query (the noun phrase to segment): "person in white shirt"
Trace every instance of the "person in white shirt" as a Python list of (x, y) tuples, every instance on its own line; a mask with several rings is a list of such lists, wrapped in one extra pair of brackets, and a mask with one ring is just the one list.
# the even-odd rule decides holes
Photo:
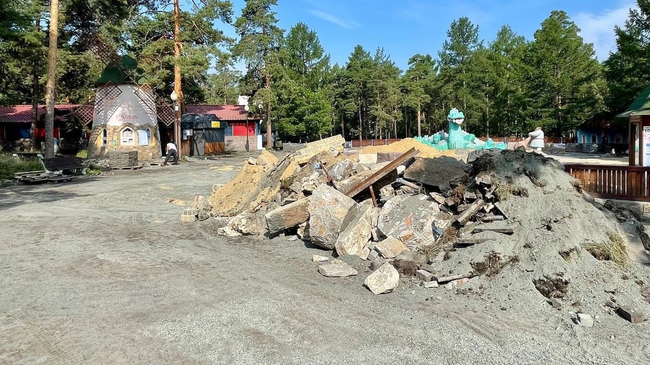
[(170, 158), (173, 158), (173, 165), (177, 165), (178, 163), (178, 155), (176, 147), (172, 140), (166, 145), (166, 152), (167, 152), (165, 161), (164, 162), (163, 166), (166, 166)]

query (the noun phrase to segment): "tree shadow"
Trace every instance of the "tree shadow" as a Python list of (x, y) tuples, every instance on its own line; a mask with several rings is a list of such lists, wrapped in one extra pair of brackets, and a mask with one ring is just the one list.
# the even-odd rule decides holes
[(35, 203), (48, 203), (80, 197), (90, 196), (92, 194), (80, 194), (73, 192), (61, 192), (60, 188), (73, 186), (83, 184), (96, 179), (94, 178), (86, 178), (82, 179), (78, 179), (68, 182), (29, 184), (20, 184), (10, 187), (0, 188), (0, 211), (16, 207), (21, 205)]

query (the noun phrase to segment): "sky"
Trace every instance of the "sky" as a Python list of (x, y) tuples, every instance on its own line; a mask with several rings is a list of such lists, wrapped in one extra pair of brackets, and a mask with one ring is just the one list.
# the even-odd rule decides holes
[[(615, 50), (614, 26), (624, 26), (630, 8), (636, 5), (636, 0), (278, 0), (278, 5), (275, 9), (280, 27), (287, 31), (298, 22), (302, 22), (316, 32), (326, 52), (330, 54), (332, 62), (344, 65), (356, 45), (360, 45), (372, 54), (381, 46), (401, 70), (408, 68), (408, 59), (415, 54), (429, 54), (436, 57), (446, 38), (446, 33), (452, 21), (464, 16), (479, 26), (480, 36), (486, 44), (494, 40), (496, 33), (501, 26), (507, 24), (518, 34), (532, 40), (542, 21), (548, 17), (553, 10), (564, 10), (578, 26), (585, 41), (594, 44), (597, 58), (602, 61), (608, 58), (609, 52)], [(244, 5), (244, 0), (232, 0), (235, 17), (239, 16)], [(234, 36), (234, 29), (221, 29), (227, 34)]]

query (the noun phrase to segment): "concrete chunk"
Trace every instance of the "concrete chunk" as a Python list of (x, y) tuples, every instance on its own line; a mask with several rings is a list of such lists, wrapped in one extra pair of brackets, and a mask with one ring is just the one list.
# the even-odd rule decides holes
[(399, 274), (395, 268), (389, 263), (385, 263), (377, 270), (368, 276), (364, 282), (364, 285), (370, 289), (374, 294), (378, 294), (389, 293), (395, 290), (399, 284)]
[(375, 249), (385, 258), (393, 258), (395, 257), (404, 251), (406, 251), (409, 249), (401, 241), (393, 237), (389, 237), (375, 245)]
[(334, 259), (331, 263), (325, 264), (320, 265), (318, 269), (319, 273), (324, 276), (329, 277), (343, 277), (354, 276), (358, 274), (357, 270), (356, 270), (342, 260)]
[(314, 190), (310, 198), (309, 207), (309, 232), (312, 242), (317, 246), (329, 249), (334, 249), (340, 232), (346, 228), (351, 218), (356, 215), (358, 208), (357, 203), (352, 199), (342, 193), (327, 185), (322, 185)]
[(577, 324), (583, 327), (593, 327), (594, 323), (594, 321), (591, 315), (583, 313), (578, 313), (577, 316)]
[(325, 262), (329, 261), (329, 258), (324, 256), (316, 255), (312, 255), (312, 261), (315, 262)]
[(432, 281), (434, 277), (433, 274), (425, 270), (420, 269), (416, 271), (416, 277), (421, 280), (425, 282), (427, 282)]
[(373, 207), (372, 202), (367, 201), (359, 205), (356, 216), (352, 217), (350, 222), (344, 230), (339, 235), (335, 245), (336, 251), (340, 256), (345, 255), (354, 255), (361, 256), (363, 249), (371, 238)]
[(616, 311), (618, 315), (632, 323), (640, 323), (644, 322), (642, 314), (634, 310), (629, 307), (623, 306), (624, 307), (619, 307)]
[(287, 229), (296, 227), (303, 223), (307, 222), (309, 218), (309, 198), (303, 198), (269, 212), (265, 216), (267, 227), (271, 236)]

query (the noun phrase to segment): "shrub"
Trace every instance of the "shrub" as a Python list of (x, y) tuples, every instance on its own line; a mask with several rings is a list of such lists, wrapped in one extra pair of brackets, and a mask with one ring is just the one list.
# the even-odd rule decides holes
[(0, 180), (13, 179), (15, 173), (19, 172), (43, 170), (42, 164), (38, 160), (34, 159), (29, 159), (18, 157), (14, 157), (10, 154), (0, 154)]

